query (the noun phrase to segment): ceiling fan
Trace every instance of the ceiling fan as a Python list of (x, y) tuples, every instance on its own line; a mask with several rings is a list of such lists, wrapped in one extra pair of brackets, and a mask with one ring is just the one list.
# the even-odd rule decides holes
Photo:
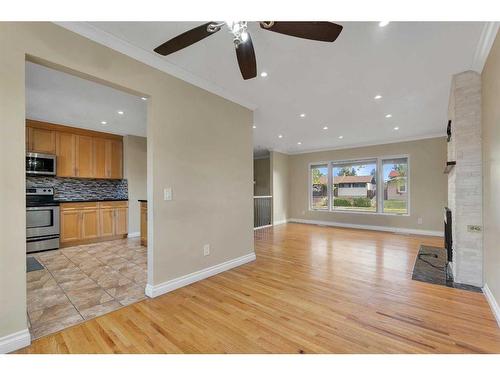
[[(168, 55), (191, 45), (213, 34), (226, 27), (233, 36), (237, 59), (242, 76), (245, 80), (253, 78), (257, 76), (256, 58), (251, 38), (247, 30), (247, 21), (237, 21), (215, 22), (212, 21), (185, 32), (173, 38), (154, 49), (155, 52), (164, 56)], [(263, 21), (259, 23), (262, 29), (296, 37), (313, 40), (327, 42), (332, 42), (336, 40), (343, 28), (342, 26), (331, 22), (317, 21), (303, 21), (293, 22), (271, 21)]]

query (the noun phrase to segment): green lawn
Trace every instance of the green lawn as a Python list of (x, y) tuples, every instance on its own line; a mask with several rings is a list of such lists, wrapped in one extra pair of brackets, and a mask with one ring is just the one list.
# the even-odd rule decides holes
[(393, 213), (401, 213), (403, 214), (407, 212), (406, 201), (402, 200), (387, 200), (385, 201), (384, 202), (384, 212)]

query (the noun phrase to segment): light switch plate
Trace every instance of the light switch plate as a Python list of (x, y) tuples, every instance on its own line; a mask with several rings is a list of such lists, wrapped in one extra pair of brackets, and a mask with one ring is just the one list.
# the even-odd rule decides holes
[(172, 199), (172, 188), (170, 187), (164, 189), (164, 200), (167, 201), (171, 201)]
[(209, 244), (205, 244), (203, 247), (203, 255), (206, 256), (210, 255), (210, 246)]

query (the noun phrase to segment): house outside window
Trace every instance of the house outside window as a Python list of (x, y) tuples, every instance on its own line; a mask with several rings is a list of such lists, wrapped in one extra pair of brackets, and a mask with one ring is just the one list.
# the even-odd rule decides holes
[[(337, 212), (351, 212), (378, 213), (400, 215), (408, 215), (408, 185), (409, 167), (408, 156), (401, 157), (382, 157), (352, 161), (333, 161), (325, 163), (311, 164), (310, 169), (310, 209)], [(378, 185), (377, 181), (382, 181)]]

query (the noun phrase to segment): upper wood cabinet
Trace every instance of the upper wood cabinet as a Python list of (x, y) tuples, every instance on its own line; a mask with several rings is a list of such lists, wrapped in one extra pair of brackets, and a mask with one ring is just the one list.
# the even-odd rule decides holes
[(27, 151), (56, 154), (57, 158), (57, 177), (70, 177), (116, 179), (123, 179), (123, 141), (121, 136), (42, 122), (27, 120), (26, 135), (26, 147)]
[(31, 127), (27, 127), (26, 136), (26, 143), (27, 151), (50, 154), (54, 154), (56, 150), (56, 132), (52, 130), (36, 128)]
[(76, 177), (94, 178), (94, 152), (93, 137), (87, 136), (77, 135), (75, 141), (76, 148), (75, 153), (76, 157), (75, 161), (76, 171)]
[(123, 142), (120, 140), (107, 140), (107, 149), (108, 151), (106, 157), (106, 162), (108, 166), (108, 177), (113, 179), (117, 179), (122, 178), (123, 174), (122, 170), (123, 168)]
[(76, 177), (76, 137), (74, 134), (63, 132), (57, 132), (56, 137), (56, 154), (57, 176), (62, 177)]
[(106, 162), (106, 156), (107, 154), (106, 149), (106, 145), (108, 141), (107, 139), (94, 137), (93, 139), (94, 153), (94, 178), (108, 178), (108, 170)]

